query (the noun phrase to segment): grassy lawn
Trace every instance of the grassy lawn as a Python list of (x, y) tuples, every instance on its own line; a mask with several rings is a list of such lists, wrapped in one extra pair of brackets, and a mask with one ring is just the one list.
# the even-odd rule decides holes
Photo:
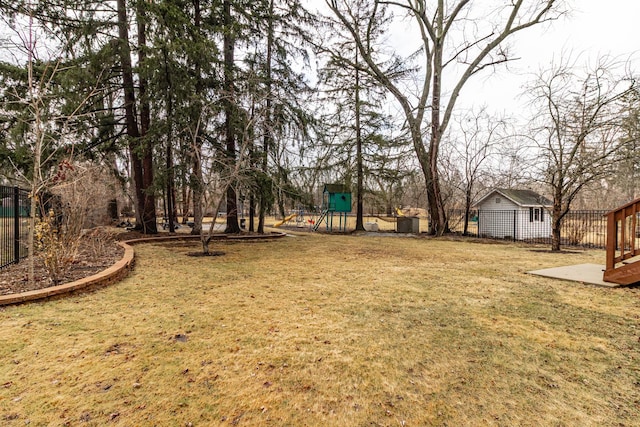
[(556, 255), (516, 245), (457, 242), (443, 240), (312, 235), (258, 243), (236, 242), (214, 245), (226, 255), (206, 258), (185, 255), (198, 249), (197, 242), (138, 245), (135, 271), (123, 282), (107, 288), (58, 300), (0, 309), (0, 425), (36, 425), (207, 426), (211, 425), (282, 426), (497, 426), (532, 425), (602, 426), (637, 425), (640, 419), (640, 289), (604, 289), (527, 275), (524, 271), (568, 264), (605, 261), (603, 251)]

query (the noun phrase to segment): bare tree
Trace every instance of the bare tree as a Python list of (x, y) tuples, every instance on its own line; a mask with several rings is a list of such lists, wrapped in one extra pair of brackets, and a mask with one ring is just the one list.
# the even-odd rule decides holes
[(565, 60), (547, 70), (539, 73), (528, 89), (537, 113), (531, 124), (531, 137), (539, 152), (538, 161), (540, 180), (549, 187), (553, 199), (552, 222), (552, 250), (559, 251), (561, 246), (560, 233), (562, 222), (572, 203), (585, 186), (610, 175), (617, 160), (617, 154), (630, 140), (623, 138), (624, 118), (628, 113), (628, 105), (625, 101), (626, 96), (635, 90), (636, 82), (628, 76), (619, 77), (612, 71), (620, 66), (608, 58), (599, 58), (595, 64), (582, 70)]
[(616, 187), (620, 194), (619, 198), (625, 203), (640, 197), (640, 92), (640, 88), (636, 87), (634, 91), (627, 96), (626, 101), (628, 104), (628, 113), (624, 121), (624, 133), (623, 138), (626, 142), (625, 146), (619, 154), (615, 177), (609, 184)]
[[(37, 200), (38, 196), (45, 187), (45, 182), (43, 178), (41, 169), (43, 164), (42, 155), (46, 142), (46, 134), (44, 120), (46, 104), (45, 104), (42, 96), (47, 90), (50, 80), (45, 78), (45, 73), (37, 86), (34, 76), (34, 58), (35, 40), (33, 40), (33, 30), (29, 32), (28, 52), (28, 60), (27, 64), (28, 72), (28, 93), (27, 104), (33, 119), (33, 126), (30, 134), (32, 141), (33, 153), (33, 165), (32, 174), (30, 182), (30, 196), (31, 200), (30, 207), (28, 240), (29, 278), (29, 283), (35, 282), (35, 230), (37, 211)], [(51, 75), (55, 75), (55, 70)]]
[(455, 120), (457, 138), (450, 138), (451, 150), (455, 157), (452, 166), (458, 168), (461, 179), (457, 187), (464, 195), (464, 219), (463, 234), (467, 236), (471, 207), (478, 194), (477, 184), (482, 177), (489, 174), (488, 167), (492, 167), (491, 160), (500, 156), (500, 148), (504, 146), (507, 126), (507, 121), (502, 118), (493, 117), (487, 112), (486, 107), (477, 112), (471, 111)]
[[(61, 164), (69, 164), (74, 154), (73, 132), (70, 130), (71, 124), (81, 118), (80, 112), (85, 104), (95, 97), (99, 91), (97, 85), (91, 88), (77, 104), (68, 106), (68, 113), (63, 114), (63, 102), (54, 95), (59, 84), (58, 80), (67, 68), (59, 58), (59, 53), (52, 48), (46, 51), (47, 59), (39, 58), (37, 47), (38, 37), (38, 30), (35, 26), (31, 4), (28, 4), (28, 25), (25, 32), (12, 28), (22, 44), (14, 47), (26, 58), (26, 76), (22, 76), (26, 90), (19, 90), (20, 84), (6, 92), (6, 102), (19, 110), (23, 108), (25, 115), (16, 114), (15, 121), (21, 122), (31, 165), (31, 171), (22, 171), (15, 166), (15, 174), (30, 187), (31, 206), (29, 217), (28, 249), (28, 276), (31, 283), (35, 281), (35, 235), (40, 197), (54, 184), (59, 175), (54, 172)], [(67, 158), (60, 161), (60, 155), (64, 150)], [(21, 75), (25, 70), (19, 66), (18, 70)], [(97, 75), (96, 82), (100, 81), (102, 75)]]
[[(256, 117), (251, 117), (244, 121), (242, 131), (239, 136), (240, 143), (234, 158), (230, 158), (227, 152), (221, 149), (211, 151), (210, 159), (205, 159), (203, 153), (210, 150), (196, 150), (194, 154), (198, 156), (197, 163), (207, 167), (207, 173), (200, 171), (203, 189), (207, 190), (208, 197), (203, 197), (199, 210), (203, 212), (213, 208), (212, 221), (208, 231), (201, 227), (199, 233), (204, 254), (209, 254), (217, 217), (230, 192), (236, 193), (237, 189), (251, 185), (252, 154), (251, 149), (253, 138), (251, 132)], [(199, 132), (196, 130), (191, 137), (194, 148), (197, 144), (197, 136)], [(204, 116), (208, 115), (205, 111), (214, 106), (215, 101), (204, 106)], [(195, 127), (198, 128), (202, 123), (198, 120)]]
[[(523, 0), (503, 1), (473, 8), (480, 3), (469, 0), (448, 1), (408, 0), (376, 0), (372, 2), (367, 22), (356, 25), (357, 19), (349, 0), (326, 0), (328, 5), (343, 27), (347, 29), (355, 41), (361, 60), (358, 67), (373, 77), (393, 95), (402, 108), (411, 136), (415, 152), (425, 179), (430, 218), (430, 233), (440, 235), (449, 229), (441, 191), (438, 159), (442, 138), (446, 131), (452, 114), (462, 90), (473, 75), (502, 63), (515, 59), (505, 42), (515, 34), (532, 26), (557, 18), (562, 12), (558, 7), (562, 0), (552, 0), (529, 2)], [(385, 49), (379, 49), (373, 42), (369, 29), (382, 19), (387, 8), (401, 12), (413, 20), (421, 41), (418, 52), (406, 58), (385, 54)], [(416, 64), (417, 73), (411, 73), (415, 79), (415, 91), (404, 79), (411, 70), (404, 64)]]

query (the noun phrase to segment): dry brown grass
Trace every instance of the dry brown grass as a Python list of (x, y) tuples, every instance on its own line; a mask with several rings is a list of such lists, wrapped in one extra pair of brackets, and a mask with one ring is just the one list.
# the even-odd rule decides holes
[(527, 275), (524, 271), (566, 264), (603, 261), (603, 252), (556, 255), (532, 251), (522, 246), (421, 239), (312, 235), (267, 242), (217, 244), (225, 256), (208, 258), (185, 256), (198, 248), (197, 243), (146, 244), (136, 247), (137, 263), (133, 274), (119, 285), (59, 300), (1, 309), (0, 316), (0, 423), (4, 425), (36, 425), (207, 426), (211, 425), (280, 426), (478, 426), (547, 425), (590, 426), (637, 425), (640, 418), (640, 292), (636, 289), (604, 289)]

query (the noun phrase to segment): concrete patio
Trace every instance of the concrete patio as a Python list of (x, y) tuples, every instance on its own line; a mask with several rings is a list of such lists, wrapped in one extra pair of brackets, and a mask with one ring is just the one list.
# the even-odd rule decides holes
[(603, 281), (603, 274), (605, 266), (601, 264), (582, 264), (558, 267), (526, 272), (529, 274), (537, 275), (545, 277), (571, 281), (600, 286), (613, 288), (622, 286), (618, 284)]

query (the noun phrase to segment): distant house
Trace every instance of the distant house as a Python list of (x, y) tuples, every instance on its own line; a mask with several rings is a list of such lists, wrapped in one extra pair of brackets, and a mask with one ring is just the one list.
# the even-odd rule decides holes
[(510, 238), (514, 240), (524, 240), (540, 238), (548, 238), (551, 234), (551, 216), (549, 212), (552, 202), (546, 198), (531, 190), (501, 189), (493, 189), (478, 201), (474, 206), (478, 211), (478, 235), (487, 237), (500, 238)]

